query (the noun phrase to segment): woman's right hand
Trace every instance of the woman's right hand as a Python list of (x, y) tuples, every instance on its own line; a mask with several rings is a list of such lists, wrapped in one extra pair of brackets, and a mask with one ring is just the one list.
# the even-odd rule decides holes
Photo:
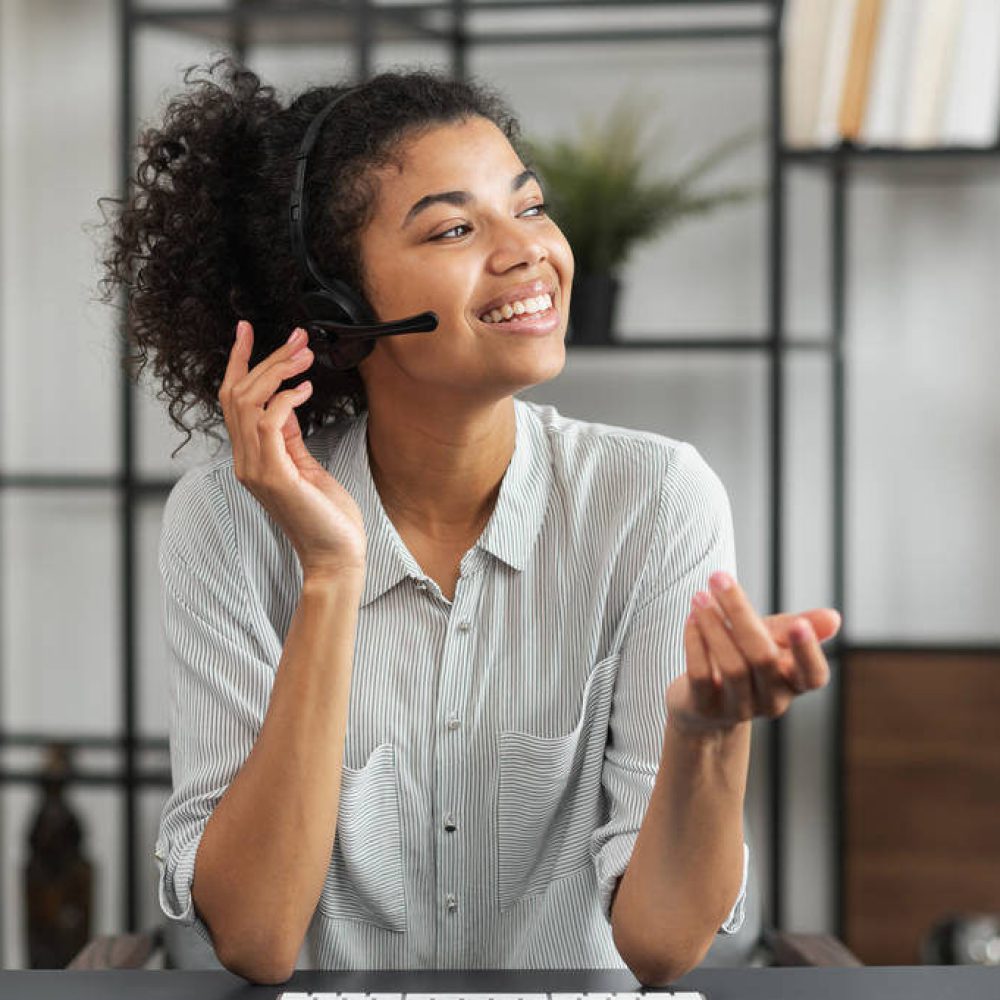
[(250, 322), (240, 321), (219, 395), (226, 426), (232, 443), (235, 476), (259, 501), (290, 539), (301, 563), (305, 578), (334, 577), (350, 571), (363, 572), (367, 543), (361, 511), (353, 498), (306, 449), (295, 410), (312, 394), (312, 383), (306, 380), (294, 388), (279, 392), (282, 381), (306, 371), (314, 360), (306, 332), (298, 327), (284, 345), (250, 370), (249, 365), (253, 344), (253, 332)]

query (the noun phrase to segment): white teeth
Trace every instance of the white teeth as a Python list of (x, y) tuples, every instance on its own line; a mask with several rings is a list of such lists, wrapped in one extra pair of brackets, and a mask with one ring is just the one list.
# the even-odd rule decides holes
[(550, 294), (546, 293), (536, 297), (531, 297), (506, 303), (502, 306), (482, 315), (481, 320), (488, 323), (494, 323), (512, 319), (514, 316), (529, 315), (544, 311), (552, 307), (552, 302)]

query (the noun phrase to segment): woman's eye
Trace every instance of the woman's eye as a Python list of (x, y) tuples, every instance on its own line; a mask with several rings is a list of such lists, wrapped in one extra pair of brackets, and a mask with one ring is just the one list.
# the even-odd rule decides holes
[[(458, 224), (430, 238), (433, 241), (445, 241), (460, 237), (463, 233), (459, 233), (460, 230), (468, 230), (471, 228), (466, 224)], [(533, 217), (540, 217), (547, 213), (548, 205), (545, 201), (536, 205), (530, 207), (522, 212), (520, 216), (524, 216), (530, 213), (536, 213)]]
[(459, 230), (466, 230), (470, 228), (465, 224), (459, 224), (431, 238), (431, 240), (441, 240), (447, 237), (451, 234), (455, 233)]

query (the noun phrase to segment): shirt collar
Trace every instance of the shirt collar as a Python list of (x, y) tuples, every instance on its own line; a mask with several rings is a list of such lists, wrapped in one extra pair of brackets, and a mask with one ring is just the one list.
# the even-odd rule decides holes
[[(487, 552), (520, 572), (526, 567), (544, 519), (552, 484), (552, 462), (547, 436), (541, 421), (530, 403), (514, 398), (516, 423), (514, 452), (503, 478), (495, 507), (489, 520), (474, 548)], [(372, 478), (367, 449), (368, 415), (366, 411), (350, 421), (328, 461), (330, 472), (353, 497), (362, 512), (367, 539), (365, 584), (360, 606), (365, 607), (406, 578), (424, 579), (426, 575), (408, 550), (385, 511)]]
[(552, 456), (546, 431), (532, 405), (515, 397), (516, 433), (515, 450), (502, 482), (497, 502), (492, 515), (478, 543), (481, 547), (520, 572), (527, 566), (546, 513), (553, 481)]

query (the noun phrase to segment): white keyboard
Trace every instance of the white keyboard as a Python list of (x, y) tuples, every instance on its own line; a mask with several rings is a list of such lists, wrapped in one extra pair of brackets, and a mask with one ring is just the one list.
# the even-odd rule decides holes
[(487, 992), (431, 993), (289, 992), (282, 992), (276, 1000), (642, 1000), (646, 998), (653, 1000), (706, 1000), (704, 993), (688, 991), (678, 991), (650, 990), (642, 992), (596, 993), (491, 993)]

